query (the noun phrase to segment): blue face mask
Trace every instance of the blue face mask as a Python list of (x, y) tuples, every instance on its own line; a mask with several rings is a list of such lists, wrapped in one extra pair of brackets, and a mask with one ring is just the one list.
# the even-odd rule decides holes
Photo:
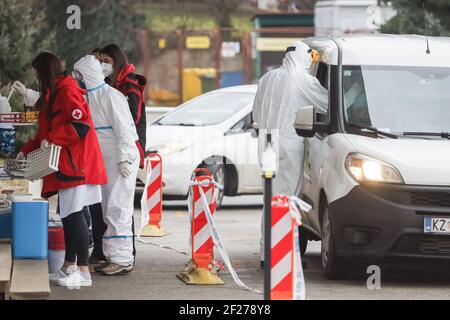
[(77, 80), (78, 83), (80, 87), (81, 88), (85, 90), (87, 90), (87, 88), (85, 82), (82, 80)]

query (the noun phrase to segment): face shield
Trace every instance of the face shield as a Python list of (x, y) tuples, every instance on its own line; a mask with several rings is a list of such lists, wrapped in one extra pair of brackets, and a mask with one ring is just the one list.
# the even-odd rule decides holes
[(78, 83), (81, 88), (86, 90), (87, 88), (85, 83), (83, 79), (83, 76), (80, 71), (76, 70), (72, 71), (71, 75)]
[(82, 81), (83, 80), (83, 76), (82, 76), (81, 72), (77, 71), (79, 70), (73, 70), (71, 74), (74, 79), (78, 81)]

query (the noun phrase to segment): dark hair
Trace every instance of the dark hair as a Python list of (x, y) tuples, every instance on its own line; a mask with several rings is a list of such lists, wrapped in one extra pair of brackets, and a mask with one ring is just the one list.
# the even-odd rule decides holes
[(105, 54), (112, 58), (114, 62), (114, 72), (109, 78), (109, 84), (113, 86), (114, 88), (116, 85), (117, 79), (119, 74), (122, 70), (128, 63), (128, 59), (124, 52), (123, 51), (118, 45), (114, 44), (110, 44), (100, 49), (100, 54)]
[[(32, 67), (36, 70), (39, 83), (40, 91), (40, 98), (36, 106), (37, 110), (42, 110), (47, 107), (51, 114), (52, 107), (55, 100), (56, 94), (56, 78), (62, 75), (66, 74), (63, 68), (62, 62), (57, 56), (49, 52), (45, 52), (40, 54), (34, 59), (32, 63)], [(49, 95), (49, 99), (47, 100), (48, 95)]]
[(94, 48), (90, 53), (94, 55), (100, 54), (101, 50), (101, 48)]

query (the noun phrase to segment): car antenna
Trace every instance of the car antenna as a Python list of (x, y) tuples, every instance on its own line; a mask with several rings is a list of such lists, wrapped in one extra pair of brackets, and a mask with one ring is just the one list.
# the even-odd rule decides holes
[(425, 6), (425, 0), (421, 3), (423, 3), (423, 9), (425, 24), (426, 32), (426, 36), (427, 48), (426, 52), (427, 54), (431, 54), (429, 42), (429, 26), (427, 16), (428, 18), (428, 13)]

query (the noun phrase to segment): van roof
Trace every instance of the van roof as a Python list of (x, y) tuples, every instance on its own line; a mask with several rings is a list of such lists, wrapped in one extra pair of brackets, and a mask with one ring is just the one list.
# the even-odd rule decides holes
[(366, 34), (364, 35), (350, 35), (331, 37), (314, 37), (305, 39), (305, 42), (312, 47), (317, 48), (321, 55), (323, 62), (334, 65), (339, 65), (339, 55), (338, 44), (341, 48), (342, 56), (342, 65), (367, 65), (400, 66), (450, 67), (450, 38), (446, 37), (429, 37), (430, 50), (431, 54), (426, 54), (427, 45), (425, 36), (413, 35)]

